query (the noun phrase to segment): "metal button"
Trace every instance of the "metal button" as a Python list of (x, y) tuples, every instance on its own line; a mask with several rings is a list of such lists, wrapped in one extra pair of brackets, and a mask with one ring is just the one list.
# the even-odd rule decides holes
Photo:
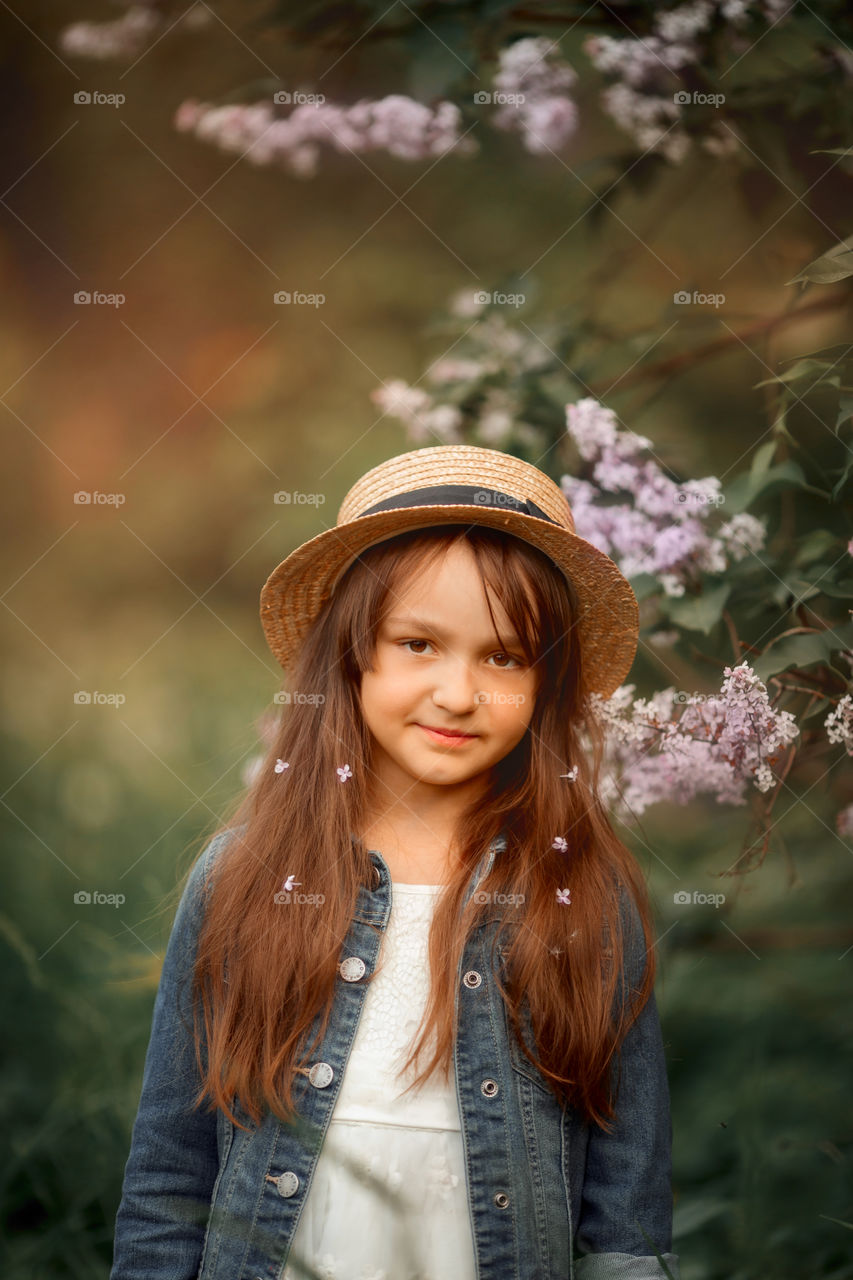
[(497, 1083), (494, 1079), (488, 1078), (481, 1083), (481, 1093), (486, 1097), (494, 1097), (499, 1091), (499, 1087)]
[(295, 1194), (299, 1187), (299, 1180), (296, 1174), (291, 1171), (287, 1171), (274, 1179), (279, 1195), (285, 1198), (291, 1197)]
[(364, 974), (366, 970), (365, 962), (359, 957), (352, 956), (345, 959), (339, 967), (339, 971), (342, 977), (345, 981), (352, 982), (358, 981)]
[(498, 1208), (506, 1208), (509, 1204), (509, 1198), (504, 1192), (497, 1192), (494, 1197), (494, 1202)]
[(466, 972), (463, 978), (463, 982), (469, 989), (474, 989), (480, 986), (482, 982), (482, 976), (478, 971), (472, 970)]
[(334, 1072), (330, 1064), (323, 1062), (319, 1062), (313, 1064), (308, 1073), (309, 1081), (317, 1088), (325, 1088), (330, 1084), (334, 1076)]

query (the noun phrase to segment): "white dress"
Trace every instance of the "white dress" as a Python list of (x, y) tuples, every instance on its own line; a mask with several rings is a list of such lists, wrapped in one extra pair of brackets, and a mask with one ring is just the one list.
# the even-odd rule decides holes
[(379, 958), (383, 970), (368, 986), (352, 1052), (296, 1230), (282, 1280), (302, 1280), (305, 1274), (294, 1262), (304, 1258), (324, 1280), (477, 1280), (465, 1171), (463, 1145), (453, 1070), (446, 1085), (439, 1068), (426, 1084), (402, 1097), (398, 1096), (416, 1075), (412, 1065), (404, 1078), (397, 1075), (419, 1031), (429, 992), (428, 932), (441, 886), (392, 882), (392, 907)]

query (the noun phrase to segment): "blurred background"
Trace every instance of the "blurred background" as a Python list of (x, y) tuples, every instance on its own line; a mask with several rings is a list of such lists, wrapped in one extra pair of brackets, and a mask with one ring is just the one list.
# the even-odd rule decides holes
[[(36, 2), (2, 6), (2, 208), (0, 230), (4, 547), (2, 702), (4, 897), (0, 918), (6, 1050), (2, 1065), (4, 1278), (105, 1277), (159, 971), (182, 876), (243, 788), (282, 674), (261, 633), (257, 599), (267, 575), (294, 547), (333, 523), (343, 494), (366, 468), (414, 446), (399, 421), (378, 409), (370, 394), (392, 378), (413, 382), (454, 344), (440, 332), (449, 299), (463, 289), (495, 288), (522, 271), (535, 316), (586, 307), (590, 385), (681, 474), (724, 475), (767, 431), (761, 381), (788, 356), (849, 339), (848, 315), (831, 286), (795, 325), (759, 326), (792, 302), (787, 280), (849, 231), (850, 171), (811, 149), (843, 145), (800, 120), (800, 168), (730, 159), (655, 169), (653, 184), (624, 179), (614, 124), (590, 108), (565, 162), (524, 152), (516, 138), (480, 130), (480, 152), (409, 164), (385, 154), (328, 156), (310, 180), (246, 162), (175, 130), (172, 118), (183, 100), (215, 101), (263, 76), (330, 88), (340, 100), (400, 91), (400, 63), (378, 42), (332, 51), (294, 45), (263, 20), (267, 6), (211, 6), (203, 29), (165, 30), (145, 55), (116, 62), (70, 57), (59, 45), (68, 23), (115, 18), (115, 6)], [(851, 849), (819, 815), (826, 780), (817, 768), (807, 789), (779, 801), (790, 812), (772, 856), (740, 882), (719, 878), (741, 848), (745, 813), (708, 802), (652, 808), (635, 829), (618, 829), (646, 868), (659, 917), (659, 997), (673, 1101), (676, 1240), (684, 1280), (853, 1276), (850, 1077)], [(674, 324), (693, 347), (724, 339), (717, 352), (647, 383), (627, 375), (638, 362), (673, 353), (665, 340)], [(685, 915), (673, 907), (673, 887), (736, 897), (738, 935), (709, 907)], [(725, 311), (671, 312), (676, 289), (725, 292)], [(817, 453), (836, 447), (819, 420), (802, 416)], [(320, 306), (275, 304), (277, 291), (324, 295)], [(661, 676), (641, 661), (633, 677), (649, 693)], [(74, 102), (78, 93), (124, 95), (121, 104)], [(318, 494), (314, 503), (276, 503), (280, 491)], [(561, 40), (571, 61), (580, 31)], [(81, 292), (114, 299), (81, 303)]]

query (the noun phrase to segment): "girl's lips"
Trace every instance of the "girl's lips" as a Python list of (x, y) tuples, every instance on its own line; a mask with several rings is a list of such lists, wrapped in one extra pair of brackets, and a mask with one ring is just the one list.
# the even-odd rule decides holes
[(460, 745), (467, 742), (475, 740), (478, 735), (453, 733), (449, 733), (426, 726), (422, 725), (418, 725), (434, 741), (442, 743), (444, 745)]

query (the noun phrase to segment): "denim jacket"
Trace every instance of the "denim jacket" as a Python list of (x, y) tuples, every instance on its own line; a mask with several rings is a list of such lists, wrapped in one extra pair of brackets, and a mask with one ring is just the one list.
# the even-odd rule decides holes
[[(468, 1206), (479, 1280), (640, 1280), (667, 1276), (654, 1253), (660, 1252), (674, 1280), (679, 1280), (678, 1257), (671, 1250), (671, 1125), (668, 1082), (658, 1014), (653, 993), (625, 1039), (614, 1130), (608, 1135), (556, 1100), (536, 1067), (525, 1058), (509, 1025), (488, 957), (501, 914), (498, 908), (469, 938), (459, 969), (456, 1002), (455, 1080), (465, 1158)], [(339, 1091), (366, 994), (365, 978), (374, 972), (391, 907), (391, 877), (382, 855), (370, 850), (377, 885), (360, 887), (356, 911), (340, 958), (339, 983), (329, 1024), (310, 1070), (298, 1076), (292, 1090), (300, 1119), (285, 1126), (268, 1109), (259, 1125), (253, 1125), (237, 1098), (234, 1111), (248, 1131), (233, 1125), (220, 1111), (191, 1110), (191, 1100), (200, 1083), (191, 1039), (190, 979), (213, 858), (231, 838), (228, 830), (212, 840), (193, 866), (176, 914), (157, 992), (140, 1098), (116, 1221), (112, 1280), (277, 1280), (281, 1277)], [(465, 902), (489, 872), (506, 836), (500, 835), (490, 846), (472, 875)], [(646, 963), (640, 928), (625, 971), (636, 985)], [(525, 1004), (522, 1019), (527, 1045), (536, 1052)], [(505, 932), (496, 945), (501, 957), (508, 946)], [(319, 1011), (310, 1035), (321, 1025)]]

